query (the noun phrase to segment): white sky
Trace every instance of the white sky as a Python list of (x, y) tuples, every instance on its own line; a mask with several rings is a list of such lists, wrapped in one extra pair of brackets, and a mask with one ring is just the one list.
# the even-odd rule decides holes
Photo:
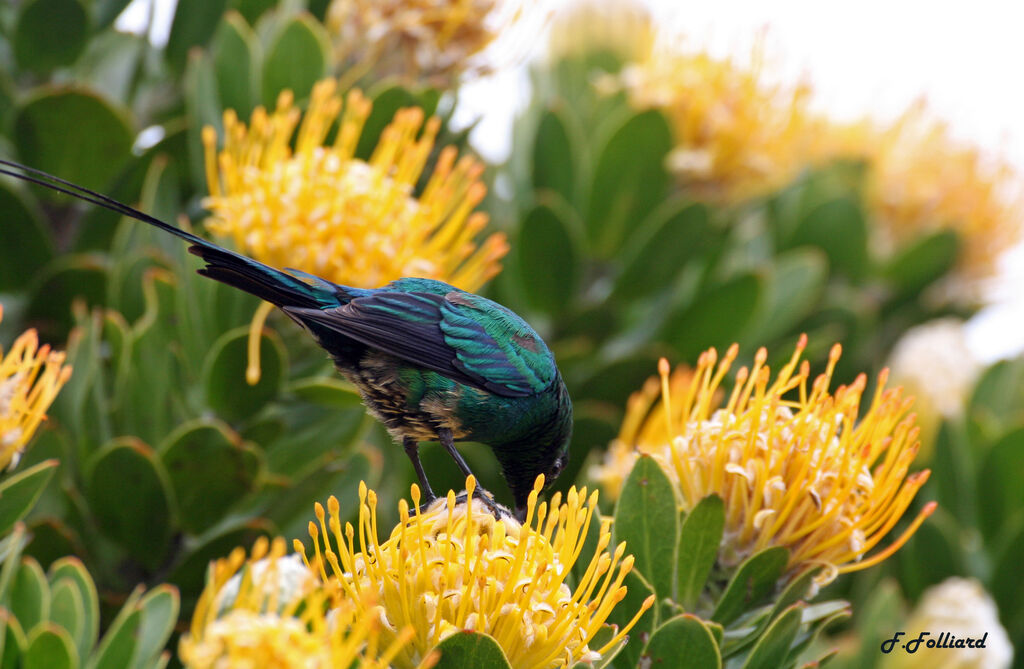
[[(970, 141), (1014, 161), (1024, 176), (1024, 37), (1024, 3), (1016, 0), (862, 0), (839, 3), (807, 0), (716, 0), (712, 1), (646, 0), (660, 21), (687, 36), (687, 44), (724, 56), (735, 55), (745, 59), (758, 36), (765, 36), (768, 56), (783, 78), (806, 77), (814, 87), (818, 107), (838, 118), (857, 118), (869, 113), (883, 120), (894, 117), (923, 95), (936, 115), (949, 121), (954, 136)], [(971, 322), (968, 332), (970, 347), (985, 362), (1024, 350), (1024, 260), (1024, 246), (1007, 255), (1004, 282), (993, 290), (994, 303)], [(527, 99), (523, 72), (511, 72), (474, 83), (463, 91), (459, 119), (482, 119), (472, 139), (486, 157), (500, 160), (509, 150), (511, 120)], [(117, 24), (126, 29), (142, 25), (150, 2), (155, 2), (154, 42), (165, 41), (174, 0), (134, 0)], [(567, 0), (539, 0), (554, 9)]]

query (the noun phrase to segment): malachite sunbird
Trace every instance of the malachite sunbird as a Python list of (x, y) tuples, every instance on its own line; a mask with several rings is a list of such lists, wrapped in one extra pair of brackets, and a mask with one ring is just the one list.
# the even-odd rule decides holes
[(566, 465), (572, 428), (572, 404), (553, 356), (541, 337), (517, 314), (493, 301), (433, 279), (402, 278), (376, 289), (346, 287), (299, 271), (276, 269), (187, 232), (111, 198), (18, 163), (0, 159), (1, 173), (55, 190), (158, 227), (189, 242), (189, 250), (207, 264), (197, 272), (273, 303), (311, 334), (332, 359), (338, 371), (358, 389), (367, 408), (405, 448), (428, 500), (433, 494), (418, 455), (419, 442), (439, 440), (466, 476), (472, 473), (454, 445), (458, 440), (485, 443), (495, 452), (520, 516), (539, 473), (549, 482), (553, 481)]

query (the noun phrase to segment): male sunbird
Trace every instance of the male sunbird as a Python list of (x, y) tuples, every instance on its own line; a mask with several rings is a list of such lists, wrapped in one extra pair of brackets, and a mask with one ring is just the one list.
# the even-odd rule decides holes
[(198, 273), (254, 295), (273, 304), (310, 333), (331, 358), (339, 371), (358, 389), (370, 413), (383, 423), (394, 439), (402, 443), (428, 500), (434, 497), (418, 455), (419, 442), (439, 440), (466, 476), (472, 474), (453, 443), (457, 441), (476, 441), (487, 445), (494, 451), (513, 496), (518, 516), (523, 514), (538, 473), (551, 483), (567, 464), (573, 407), (553, 356), (540, 336), (518, 315), (498, 303), (439, 281), (423, 278), (401, 278), (375, 290), (344, 286), (295, 270), (279, 270), (215, 244), (101, 194), (18, 163), (0, 160), (0, 173), (52, 189), (158, 227), (189, 242), (189, 251), (207, 263)]

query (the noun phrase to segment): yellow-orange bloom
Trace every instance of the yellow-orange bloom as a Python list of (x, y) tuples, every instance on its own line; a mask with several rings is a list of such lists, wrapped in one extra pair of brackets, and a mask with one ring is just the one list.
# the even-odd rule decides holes
[(332, 602), (316, 576), (297, 556), (285, 557), (286, 545), (282, 538), (271, 543), (262, 537), (254, 546), (250, 557), (240, 548), (210, 565), (207, 583), (197, 605), (189, 632), (180, 641), (179, 658), (188, 669), (227, 669), (236, 667), (250, 669), (329, 669), (355, 666), (364, 669), (385, 669), (402, 644), (408, 641), (411, 631), (396, 635), (386, 649), (380, 646), (379, 621), (354, 617), (352, 603), (343, 603), (337, 608), (330, 608)]
[[(357, 91), (350, 92), (344, 105), (330, 78), (315, 85), (309, 107), (301, 122), (290, 91), (283, 91), (273, 114), (258, 107), (247, 128), (230, 109), (224, 113), (225, 144), (218, 153), (216, 132), (207, 126), (203, 133), (209, 196), (203, 203), (213, 214), (207, 225), (216, 236), (231, 237), (240, 250), (274, 267), (293, 267), (337, 283), (360, 287), (376, 287), (405, 276), (439, 279), (473, 292), (501, 269), (498, 261), (509, 249), (503, 234), (493, 234), (478, 248), (473, 238), (486, 226), (487, 214), (472, 211), (487, 191), (480, 179), (483, 166), (468, 155), (458, 160), (455, 147), (445, 147), (420, 196), (414, 193), (434, 144), (440, 121), (433, 117), (425, 123), (421, 108), (400, 109), (383, 133), (368, 163), (353, 155), (372, 104)], [(333, 144), (323, 145), (335, 121), (341, 122)]]
[[(48, 345), (40, 346), (36, 330), (28, 330), (19, 336), (5, 356), (0, 347), (0, 471), (10, 467), (16, 466), (27, 444), (45, 417), (45, 413), (62, 387), (70, 377), (73, 368), (64, 365), (66, 353), (52, 351)], [(0, 321), (4, 315), (0, 306)]]
[(782, 546), (790, 550), (790, 570), (814, 564), (826, 567), (818, 582), (826, 583), (840, 573), (871, 567), (898, 550), (936, 506), (929, 502), (897, 541), (869, 557), (865, 557), (895, 526), (930, 473), (926, 470), (907, 475), (918, 448), (918, 429), (908, 411), (913, 399), (903, 398), (899, 389), (884, 389), (887, 373), (883, 370), (868, 409), (860, 417), (861, 403), (867, 380), (864, 375), (830, 395), (828, 387), (841, 349), (833, 346), (825, 373), (811, 381), (808, 362), (799, 360), (807, 339), (802, 337), (792, 357), (771, 382), (765, 348), (758, 351), (752, 368), (739, 368), (731, 392), (720, 387), (739, 351), (735, 344), (720, 362), (714, 348), (701, 355), (696, 370), (671, 382), (667, 360), (660, 363), (661, 403), (652, 411), (649, 401), (632, 400), (623, 433), (636, 446), (655, 455), (677, 487), (683, 508), (689, 510), (707, 495), (716, 494), (726, 502), (726, 528), (720, 560), (731, 565), (766, 547)]
[[(563, 500), (557, 492), (549, 504), (536, 502), (544, 481), (541, 477), (529, 498), (526, 522), (521, 525), (510, 517), (497, 520), (480, 501), (458, 502), (454, 492), (419, 512), (419, 489), (413, 485), (412, 498), (416, 510), (412, 514), (406, 501), (399, 502), (400, 522), (383, 544), (377, 540), (376, 494), (361, 484), (358, 528), (341, 527), (339, 502), (331, 497), (326, 511), (317, 505), (319, 525), (309, 524), (322, 581), (334, 584), (343, 598), (363, 608), (362, 617), (385, 621), (384, 638), (409, 624), (416, 634), (393, 660), (394, 667), (411, 668), (438, 643), (459, 630), (473, 630), (493, 637), (516, 669), (537, 669), (570, 666), (582, 659), (595, 659), (619, 641), (646, 608), (653, 604), (653, 595), (619, 635), (599, 650), (587, 646), (627, 590), (621, 583), (634, 564), (622, 543), (609, 554), (610, 521), (602, 521), (598, 547), (574, 591), (565, 582), (580, 555), (596, 504), (596, 492), (588, 497), (586, 490), (571, 489)], [(472, 497), (475, 481), (467, 478), (467, 494)]]
[(443, 87), (454, 85), (461, 74), (474, 70), (485, 71), (488, 67), (480, 60), (480, 54), (517, 13), (519, 4), (500, 0), (333, 0), (328, 9), (326, 23), (335, 39), (337, 60), (343, 65), (354, 64), (358, 69), (372, 70), (377, 78), (392, 76), (414, 83), (424, 82)]

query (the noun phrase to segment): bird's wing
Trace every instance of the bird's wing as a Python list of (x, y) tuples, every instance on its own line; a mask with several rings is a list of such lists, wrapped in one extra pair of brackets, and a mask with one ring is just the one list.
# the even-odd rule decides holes
[(462, 383), (510, 397), (531, 395), (548, 387), (558, 374), (554, 361), (541, 339), (515, 314), (484, 298), (459, 291), (442, 294), (419, 292), (382, 292), (354, 299), (346, 305), (324, 309), (284, 309), (300, 319), (315, 323), (418, 366), (436, 371)]

